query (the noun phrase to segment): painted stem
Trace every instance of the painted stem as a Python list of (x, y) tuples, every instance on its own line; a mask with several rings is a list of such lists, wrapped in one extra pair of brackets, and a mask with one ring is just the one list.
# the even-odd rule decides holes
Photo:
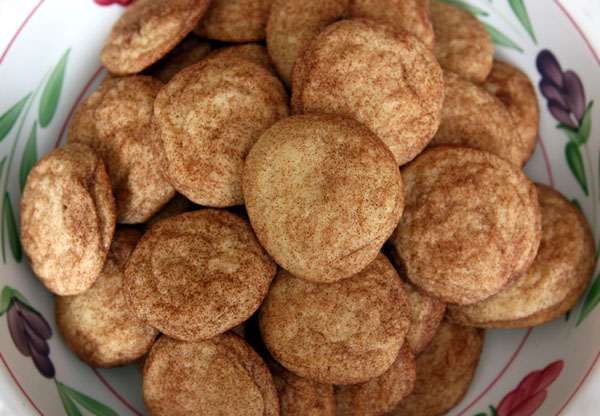
[(524, 35), (519, 28), (519, 27), (514, 24), (511, 20), (506, 17), (496, 9), (492, 3), (485, 0), (480, 0), (480, 2), (490, 8), (493, 12), (496, 15), (505, 23), (512, 28), (512, 29), (515, 33), (523, 39)]

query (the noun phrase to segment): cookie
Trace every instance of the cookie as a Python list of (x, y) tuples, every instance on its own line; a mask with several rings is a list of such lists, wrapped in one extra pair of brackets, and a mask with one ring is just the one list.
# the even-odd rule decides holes
[(109, 71), (119, 75), (135, 74), (150, 66), (164, 56), (180, 42), (194, 27), (208, 8), (210, 0), (174, 0), (167, 2), (160, 0), (138, 0), (133, 4), (127, 7), (119, 19), (113, 26), (105, 41), (100, 57), (101, 62)]
[(273, 357), (287, 369), (302, 377), (321, 383), (342, 384), (360, 383), (381, 375), (390, 367), (398, 355), (410, 323), (408, 299), (401, 281), (394, 268), (383, 254), (379, 254), (375, 260), (361, 272), (348, 279), (330, 284), (314, 283), (296, 277), (280, 268), (259, 311), (259, 328), (265, 345)]
[(473, 82), (480, 83), (484, 81), (491, 70), (494, 52), (493, 41), (486, 28), (473, 14), (455, 5), (436, 0), (430, 0), (430, 18), (432, 22), (435, 36), (435, 55), (441, 66), (452, 71)]
[(335, 22), (316, 36), (295, 64), (292, 76), (292, 91), (291, 104), (293, 113), (324, 113), (344, 115), (356, 119), (374, 132), (390, 148), (399, 166), (407, 163), (420, 153), (433, 137), (441, 119), (444, 96), (443, 74), (432, 52), (414, 36), (387, 21), (357, 18)]
[(410, 346), (405, 342), (392, 366), (380, 376), (361, 383), (349, 385), (335, 385), (335, 395), (337, 406), (337, 416), (377, 416), (386, 414), (394, 409), (402, 399), (411, 393), (414, 387), (416, 376), (416, 365), (414, 356)]
[(245, 321), (260, 305), (276, 272), (276, 266), (260, 246), (249, 224), (239, 217), (224, 210), (203, 209), (182, 214), (160, 221), (145, 233), (130, 257), (125, 270), (124, 290), (127, 303), (134, 314), (147, 323), (170, 337), (188, 341), (198, 341), (211, 338), (228, 330)]
[(389, 415), (394, 416), (421, 416), (442, 415), (459, 403), (468, 390), (478, 365), (484, 341), (484, 330), (454, 325), (444, 321), (431, 343), (416, 360), (416, 380), (413, 392), (404, 399)]
[(263, 67), (273, 74), (278, 75), (271, 61), (266, 47), (257, 43), (245, 43), (247, 44), (234, 45), (216, 49), (207, 55), (207, 58), (211, 58), (215, 57), (224, 56), (234, 57), (246, 59)]
[(86, 363), (93, 367), (108, 368), (130, 363), (144, 355), (150, 348), (159, 332), (148, 326), (132, 314), (127, 307), (122, 289), (123, 275), (127, 259), (142, 234), (132, 229), (123, 229), (116, 232), (103, 270), (99, 277), (91, 287), (83, 293), (75, 296), (55, 296), (55, 313), (58, 330), (69, 347), (73, 351)]
[(409, 283), (404, 280), (404, 286), (408, 295), (411, 314), (411, 322), (409, 330), (406, 336), (406, 341), (410, 347), (415, 356), (418, 356), (434, 337), (446, 311), (446, 303), (430, 297), (419, 292)]
[(570, 309), (585, 290), (592, 276), (594, 265), (594, 243), (590, 228), (582, 213), (563, 196), (553, 189), (541, 184), (536, 184), (541, 213), (542, 226), (540, 246), (533, 264), (527, 271), (510, 285), (484, 301), (465, 306), (449, 305), (447, 315), (450, 320), (459, 324), (483, 327), (518, 327), (542, 324), (558, 317)]
[(173, 188), (163, 177), (152, 152), (151, 122), (153, 103), (163, 84), (157, 79), (147, 76), (129, 76), (109, 79), (103, 82), (97, 91), (85, 99), (74, 115), (67, 136), (68, 143), (84, 143), (92, 147), (104, 160), (110, 179), (115, 200), (118, 222), (128, 224), (140, 223), (144, 222), (161, 209), (173, 196), (175, 192)]
[(353, 17), (365, 17), (377, 19), (385, 19), (401, 27), (418, 38), (422, 42), (432, 51), (435, 47), (435, 39), (433, 26), (429, 18), (429, 0), (349, 0), (349, 14)]
[(73, 143), (61, 148), (56, 149), (47, 154), (31, 169), (21, 198), (20, 211), (20, 239), (23, 249), (29, 258), (33, 271), (48, 290), (57, 295), (63, 296), (79, 294), (91, 287), (102, 271), (110, 246), (116, 223), (115, 205), (108, 175), (101, 158), (87, 144)]
[(474, 84), (454, 73), (449, 71), (444, 71), (445, 95), (441, 121), (439, 128), (430, 144), (433, 146), (443, 144), (460, 144), (492, 153), (510, 162), (520, 168), (527, 158), (527, 153), (515, 122), (504, 104), (497, 98), (482, 87)]
[(228, 57), (219, 57), (204, 60), (181, 71), (160, 91), (154, 104), (153, 132), (155, 141), (154, 152), (164, 175), (178, 192), (197, 204), (212, 207), (224, 207), (243, 204), (242, 185), (242, 171), (245, 158), (253, 144), (264, 130), (279, 119), (288, 115), (287, 96), (284, 88), (278, 79), (262, 67), (244, 59)]
[(277, 393), (271, 376), (264, 362), (243, 339), (230, 333), (225, 333), (214, 338), (200, 342), (181, 342), (163, 335), (153, 346), (143, 371), (142, 398), (148, 414), (166, 416), (196, 414), (208, 414), (274, 416), (279, 415), (279, 406)]
[(494, 59), (492, 69), (483, 83), (483, 87), (492, 94), (499, 98), (506, 107), (514, 121), (518, 132), (521, 138), (524, 155), (523, 164), (531, 157), (536, 147), (539, 130), (539, 108), (535, 89), (531, 81), (525, 73), (513, 66), (507, 63)]
[(167, 83), (177, 73), (184, 68), (198, 62), (206, 56), (211, 50), (211, 46), (209, 42), (192, 35), (184, 39), (164, 57), (150, 67), (146, 69), (145, 73), (160, 79), (163, 83)]
[(266, 42), (269, 54), (278, 72), (281, 79), (287, 87), (291, 87), (291, 74), (294, 63), (311, 40), (328, 25), (338, 20), (348, 17), (348, 0), (306, 0), (302, 1), (292, 0), (274, 0), (266, 27)]
[(405, 212), (390, 240), (393, 256), (402, 267), (408, 280), (421, 292), (446, 302), (464, 304), (474, 303), (493, 295), (523, 273), (533, 262), (540, 242), (541, 226), (540, 215), (535, 186), (521, 170), (493, 154), (465, 147), (453, 146), (438, 146), (427, 150), (402, 170), (406, 194)]
[(227, 42), (239, 43), (260, 41), (265, 39), (265, 29), (271, 6), (272, 0), (211, 0), (211, 4), (206, 13), (194, 29), (194, 33), (204, 38)]
[(316, 282), (333, 282), (356, 274), (374, 260), (383, 244), (393, 230), (402, 212), (404, 195), (401, 176), (391, 153), (375, 135), (355, 120), (333, 115), (300, 115), (284, 119), (271, 126), (259, 139), (246, 158), (243, 176), (244, 199), (251, 224), (262, 245), (278, 264), (296, 276)]

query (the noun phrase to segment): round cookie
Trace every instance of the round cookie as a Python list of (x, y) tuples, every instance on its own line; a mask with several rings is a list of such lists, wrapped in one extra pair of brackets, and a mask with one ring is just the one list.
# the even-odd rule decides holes
[(115, 200), (118, 222), (128, 224), (141, 223), (147, 220), (164, 206), (173, 196), (175, 192), (172, 186), (164, 179), (152, 153), (151, 132), (151, 122), (153, 103), (163, 84), (157, 79), (147, 76), (130, 76), (106, 79), (95, 93), (86, 98), (76, 112), (70, 125), (68, 136), (68, 143), (85, 143), (92, 147), (104, 160), (110, 179)]
[(155, 77), (166, 83), (170, 81), (174, 75), (184, 68), (198, 62), (205, 57), (211, 50), (211, 46), (209, 42), (192, 35), (190, 35), (183, 40), (163, 58), (150, 67), (146, 69), (145, 73)]
[(225, 333), (214, 338), (200, 342), (182, 342), (163, 336), (153, 346), (143, 372), (142, 396), (148, 415), (173, 416), (196, 414), (207, 414), (273, 416), (279, 415), (279, 405), (277, 393), (270, 373), (262, 359), (244, 340), (230, 333)]
[(216, 49), (206, 56), (207, 59), (221, 56), (225, 56), (241, 58), (248, 60), (262, 66), (274, 75), (278, 75), (271, 61), (266, 47), (257, 43), (245, 43), (247, 44), (234, 45)]
[(135, 74), (150, 66), (164, 56), (180, 42), (194, 27), (208, 8), (210, 0), (174, 0), (166, 2), (162, 0), (138, 0), (127, 7), (119, 19), (113, 26), (105, 41), (100, 57), (101, 62), (110, 72), (120, 75)]
[(535, 186), (521, 170), (493, 154), (461, 146), (438, 146), (427, 150), (402, 170), (406, 188), (406, 201), (405, 212), (390, 240), (394, 257), (406, 274), (407, 278), (420, 292), (449, 303), (469, 304), (482, 300), (497, 292), (523, 273), (534, 260), (540, 242), (541, 226), (540, 215)]
[(400, 350), (398, 356), (390, 368), (380, 376), (361, 383), (349, 385), (335, 385), (335, 396), (337, 404), (337, 416), (377, 416), (386, 414), (394, 409), (402, 399), (411, 393), (414, 387), (416, 376), (416, 365), (414, 356), (410, 346), (405, 342)]
[(486, 28), (474, 15), (455, 5), (436, 0), (430, 0), (430, 18), (432, 22), (435, 36), (435, 55), (441, 66), (450, 70), (475, 83), (480, 83), (485, 80), (492, 67), (494, 51), (493, 41)]
[(132, 362), (145, 354), (150, 348), (159, 332), (142, 322), (131, 313), (126, 304), (122, 289), (123, 275), (127, 259), (142, 234), (130, 228), (116, 231), (103, 271), (93, 285), (83, 293), (75, 296), (55, 296), (55, 311), (57, 327), (68, 346), (86, 363), (93, 367), (114, 367)]
[(327, 26), (336, 21), (348, 17), (348, 0), (306, 0), (302, 1), (292, 0), (273, 0), (273, 3), (266, 28), (266, 42), (269, 54), (278, 72), (281, 79), (287, 87), (291, 87), (291, 74), (294, 63), (313, 38)]
[(445, 90), (445, 100), (443, 105), (441, 122), (439, 128), (430, 144), (433, 146), (443, 144), (460, 144), (492, 153), (510, 162), (517, 167), (521, 167), (527, 158), (527, 153), (516, 125), (505, 105), (497, 98), (482, 87), (476, 85), (447, 70), (444, 72)]
[(245, 158), (254, 143), (265, 129), (288, 114), (287, 97), (284, 87), (277, 78), (261, 66), (244, 59), (228, 57), (219, 57), (204, 60), (181, 71), (160, 91), (154, 104), (153, 132), (154, 136), (154, 153), (165, 176), (176, 190), (195, 203), (206, 206), (223, 207), (243, 204), (242, 185), (242, 172)]
[(442, 415), (459, 403), (466, 393), (476, 371), (484, 342), (484, 330), (454, 325), (444, 321), (440, 326), (436, 335), (429, 345), (416, 360), (416, 380), (413, 392), (404, 399), (389, 415), (394, 416), (419, 416)]
[(296, 277), (280, 268), (259, 311), (259, 328), (265, 345), (273, 357), (284, 367), (298, 375), (320, 383), (343, 384), (359, 383), (381, 375), (390, 367), (398, 355), (410, 323), (408, 299), (401, 281), (394, 268), (383, 254), (379, 254), (375, 260), (361, 272), (348, 279), (330, 284), (314, 283)]
[(435, 49), (435, 38), (432, 24), (429, 18), (429, 0), (349, 0), (349, 14), (353, 17), (365, 17), (377, 19), (385, 19), (401, 27), (415, 36), (431, 50)]
[(130, 257), (125, 270), (124, 288), (126, 301), (132, 312), (144, 321), (170, 337), (188, 341), (196, 341), (208, 339), (224, 332), (245, 321), (260, 305), (276, 272), (276, 266), (260, 246), (248, 222), (224, 210), (203, 209), (182, 214), (160, 221), (145, 233)]
[(541, 242), (534, 262), (528, 270), (510, 285), (491, 297), (472, 305), (449, 305), (447, 315), (448, 319), (459, 324), (490, 328), (495, 327), (509, 328), (543, 324), (558, 317), (570, 309), (585, 290), (593, 273), (594, 265), (594, 243), (590, 228), (583, 214), (563, 196), (553, 189), (541, 184), (536, 184), (541, 213), (542, 227)]
[(515, 123), (518, 132), (521, 138), (524, 155), (523, 165), (531, 157), (536, 147), (539, 130), (539, 108), (535, 89), (527, 75), (518, 69), (502, 61), (494, 60), (492, 68), (483, 85), (485, 89), (496, 96), (507, 108)]
[(317, 282), (332, 282), (352, 276), (372, 262), (396, 225), (402, 213), (404, 195), (401, 176), (393, 157), (384, 144), (371, 132), (355, 120), (332, 115), (303, 115), (288, 117), (271, 126), (259, 139), (246, 158), (243, 176), (244, 199), (250, 221), (262, 245), (278, 264), (298, 277)]
[(421, 42), (411, 34), (387, 21), (356, 18), (334, 23), (316, 36), (295, 64), (292, 76), (292, 91), (291, 104), (293, 113), (324, 113), (344, 115), (356, 119), (374, 132), (390, 148), (399, 166), (407, 163), (420, 153), (433, 137), (441, 119), (444, 96), (443, 73), (432, 52)]
[(64, 296), (82, 293), (91, 286), (101, 273), (109, 250), (116, 223), (115, 205), (108, 175), (101, 158), (87, 144), (73, 143), (54, 150), (47, 154), (31, 169), (21, 198), (20, 211), (20, 238), (23, 249), (29, 258), (33, 271), (48, 290), (57, 295)]
[(446, 311), (446, 303), (430, 297), (419, 292), (409, 283), (404, 281), (404, 286), (408, 295), (411, 314), (411, 322), (409, 330), (406, 336), (406, 340), (415, 356), (419, 355), (435, 335)]

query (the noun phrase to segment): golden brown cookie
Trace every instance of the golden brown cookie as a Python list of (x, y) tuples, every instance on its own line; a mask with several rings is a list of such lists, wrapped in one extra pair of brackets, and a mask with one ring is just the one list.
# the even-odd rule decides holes
[(303, 54), (296, 62), (292, 76), (292, 92), (291, 103), (293, 113), (320, 113), (339, 114), (354, 118), (372, 130), (390, 148), (399, 166), (407, 163), (423, 150), (435, 134), (441, 118), (444, 95), (443, 74), (432, 52), (414, 36), (387, 21), (356, 18), (333, 23), (315, 37)]
[(163, 178), (157, 162), (152, 153), (151, 122), (153, 103), (163, 84), (157, 79), (147, 76), (129, 76), (109, 79), (102, 83), (99, 89), (83, 101), (73, 117), (68, 134), (68, 143), (85, 143), (92, 147), (104, 160), (110, 179), (116, 206), (118, 223), (130, 224), (144, 222), (161, 209), (173, 196), (175, 192), (172, 186)]
[(401, 280), (392, 265), (383, 254), (379, 254), (375, 260), (361, 272), (348, 279), (330, 284), (314, 283), (296, 277), (280, 268), (259, 311), (259, 327), (265, 345), (273, 357), (282, 365), (298, 375), (320, 383), (345, 384), (359, 383), (381, 375), (390, 367), (398, 355), (410, 323), (408, 299)]
[(259, 306), (266, 294), (270, 283), (276, 271), (276, 266), (259, 244), (249, 224), (244, 220), (224, 210), (203, 209), (182, 214), (160, 221), (146, 232), (130, 257), (125, 272), (124, 290), (128, 306), (141, 319), (170, 337), (191, 341), (205, 340), (224, 332), (245, 321)]
[(264, 130), (279, 119), (288, 115), (287, 97), (284, 87), (276, 77), (261, 66), (244, 59), (228, 57), (219, 57), (204, 60), (181, 71), (160, 91), (154, 104), (153, 124), (155, 145), (154, 151), (163, 173), (176, 190), (197, 204), (214, 207), (223, 207), (243, 204), (242, 185), (242, 173), (244, 160), (253, 144)]
[(414, 387), (416, 376), (416, 369), (415, 358), (410, 346), (405, 342), (400, 350), (398, 356), (390, 368), (380, 376), (371, 379), (363, 383), (348, 385), (335, 385), (335, 397), (337, 404), (337, 416), (377, 416), (386, 414), (394, 409), (402, 399), (411, 393)]
[(377, 19), (385, 19), (401, 27), (421, 40), (430, 50), (434, 50), (435, 46), (435, 40), (433, 26), (429, 18), (429, 0), (349, 0), (349, 14), (353, 17), (365, 17)]
[(271, 6), (272, 0), (211, 0), (211, 4), (206, 13), (194, 29), (194, 33), (205, 38), (227, 42), (239, 43), (260, 41), (265, 39), (265, 29)]
[(409, 283), (404, 280), (404, 286), (407, 292), (409, 300), (411, 315), (411, 322), (409, 330), (406, 336), (407, 341), (415, 355), (418, 356), (434, 337), (443, 318), (446, 310), (446, 303), (433, 298), (419, 292)]
[(163, 58), (150, 67), (146, 69), (145, 73), (155, 77), (166, 83), (178, 72), (184, 68), (198, 62), (206, 56), (212, 50), (209, 42), (192, 35), (190, 35), (183, 40)]
[(263, 361), (244, 340), (231, 333), (225, 333), (214, 338), (200, 342), (183, 342), (164, 336), (154, 343), (144, 369), (142, 391), (144, 404), (149, 415), (171, 416), (216, 414), (223, 415), (279, 416), (279, 405), (277, 393), (270, 373)]
[(523, 165), (531, 157), (536, 147), (539, 130), (539, 109), (535, 89), (531, 81), (526, 74), (509, 64), (498, 60), (494, 60), (492, 68), (483, 85), (485, 89), (496, 96), (507, 108), (515, 123), (518, 132), (521, 138), (524, 155)]
[(147, 353), (159, 332), (147, 325), (132, 314), (126, 304), (122, 289), (123, 275), (127, 259), (142, 234), (130, 228), (116, 231), (103, 271), (90, 289), (76, 296), (55, 296), (55, 311), (57, 327), (68, 346), (85, 362), (94, 367), (114, 367), (132, 362)]
[(497, 98), (482, 87), (478, 86), (454, 73), (446, 70), (444, 74), (445, 88), (445, 99), (439, 128), (430, 144), (433, 146), (443, 144), (459, 144), (493, 153), (520, 168), (528, 156), (516, 125), (505, 105)]
[(244, 199), (251, 224), (263, 246), (279, 265), (299, 277), (318, 282), (333, 282), (356, 274), (374, 260), (383, 244), (393, 230), (402, 212), (404, 195), (401, 176), (391, 153), (375, 135), (355, 120), (333, 115), (303, 115), (286, 118), (271, 126), (259, 139), (246, 158), (243, 176)]
[(61, 148), (56, 149), (47, 154), (31, 169), (22, 195), (20, 207), (20, 238), (23, 249), (29, 258), (33, 271), (48, 290), (55, 294), (62, 296), (79, 294), (91, 287), (102, 271), (110, 246), (116, 223), (115, 205), (108, 175), (101, 158), (87, 144), (73, 143)]
[(454, 325), (443, 321), (435, 337), (429, 345), (416, 360), (416, 382), (413, 392), (404, 399), (389, 415), (393, 416), (425, 416), (442, 415), (459, 403), (466, 393), (476, 371), (484, 342), (484, 330)]
[(164, 56), (172, 49), (192, 30), (209, 6), (210, 0), (172, 0), (167, 2), (162, 0), (137, 0), (127, 8), (112, 28), (106, 39), (100, 55), (100, 60), (109, 71), (119, 75), (125, 75), (137, 73), (150, 66)]
[(473, 82), (480, 83), (485, 80), (492, 67), (494, 48), (493, 42), (486, 28), (474, 15), (455, 5), (436, 0), (430, 0), (430, 18), (432, 22), (435, 36), (435, 55), (441, 66), (457, 73), (463, 77)]
[(245, 44), (235, 45), (219, 48), (214, 50), (206, 56), (207, 59), (215, 57), (224, 56), (243, 58), (262, 66), (270, 72), (277, 76), (277, 73), (271, 61), (266, 47), (257, 43), (247, 43)]
[(461, 146), (438, 146), (427, 150), (402, 170), (406, 188), (406, 205), (404, 214), (390, 241), (395, 259), (401, 265), (409, 281), (420, 291), (430, 296), (450, 303), (469, 304), (485, 299), (500, 290), (525, 271), (534, 260), (540, 242), (541, 222), (535, 186), (520, 169), (490, 153)]
[(536, 184), (541, 213), (542, 224), (541, 241), (537, 255), (531, 267), (510, 285), (484, 301), (465, 306), (449, 305), (447, 315), (450, 320), (459, 324), (483, 327), (518, 327), (542, 324), (560, 316), (572, 307), (588, 285), (594, 269), (594, 243), (590, 228), (583, 214), (563, 196), (553, 189), (541, 184)]
[(291, 74), (294, 63), (311, 40), (328, 25), (338, 20), (348, 17), (348, 0), (273, 0), (273, 3), (266, 28), (266, 41), (269, 54), (278, 72), (281, 79), (287, 87), (291, 87)]

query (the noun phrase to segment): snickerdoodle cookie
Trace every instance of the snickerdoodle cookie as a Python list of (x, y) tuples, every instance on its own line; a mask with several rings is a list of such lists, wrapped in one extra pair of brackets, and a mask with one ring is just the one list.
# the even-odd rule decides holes
[(525, 271), (533, 262), (540, 242), (541, 224), (539, 208), (534, 184), (520, 169), (491, 153), (460, 146), (439, 146), (428, 149), (402, 170), (406, 194), (405, 212), (390, 241), (394, 258), (400, 264), (408, 279), (420, 291), (430, 296), (450, 303), (469, 304), (485, 299), (500, 290)]
[(439, 128), (430, 145), (451, 144), (460, 144), (492, 153), (510, 162), (517, 167), (522, 167), (528, 155), (516, 125), (505, 105), (496, 97), (480, 86), (476, 85), (454, 73), (448, 70), (444, 71), (445, 95), (441, 121)]
[(211, 4), (205, 14), (194, 29), (194, 33), (204, 38), (227, 42), (239, 43), (260, 41), (265, 39), (265, 29), (271, 6), (272, 0), (211, 0)]
[(261, 357), (242, 339), (232, 333), (225, 333), (209, 340), (198, 342), (183, 342), (164, 336), (154, 343), (144, 368), (142, 391), (144, 404), (149, 415), (171, 416), (216, 414), (224, 415), (274, 416), (279, 415), (279, 403), (277, 393), (270, 373)]
[(173, 196), (175, 192), (173, 188), (163, 177), (152, 153), (151, 122), (153, 103), (163, 83), (157, 79), (149, 76), (133, 76), (111, 78), (103, 82), (97, 91), (85, 99), (74, 115), (68, 134), (68, 143), (80, 142), (90, 145), (104, 160), (110, 179), (116, 206), (118, 222), (130, 224), (144, 222), (161, 209)]
[(474, 15), (455, 5), (436, 0), (430, 0), (430, 18), (432, 22), (435, 36), (435, 55), (441, 66), (457, 73), (473, 82), (480, 83), (484, 81), (492, 67), (494, 51), (493, 41), (486, 28)]
[(262, 66), (270, 72), (277, 76), (277, 73), (271, 61), (266, 47), (257, 43), (244, 43), (246, 44), (235, 45), (219, 48), (214, 50), (207, 55), (206, 58), (210, 58), (222, 56), (228, 56), (246, 59)]
[(398, 416), (420, 416), (443, 415), (460, 401), (466, 393), (475, 373), (483, 347), (485, 334), (484, 330), (454, 325), (443, 321), (435, 337), (429, 345), (416, 360), (416, 380), (413, 392), (404, 399), (389, 415)]
[(278, 120), (288, 115), (287, 95), (281, 82), (272, 74), (261, 66), (244, 59), (228, 57), (217, 57), (204, 60), (181, 71), (160, 91), (154, 104), (153, 133), (154, 151), (163, 173), (176, 190), (197, 204), (214, 207), (223, 207), (243, 204), (242, 185), (242, 172), (245, 158), (254, 143), (265, 129)]
[(20, 240), (34, 273), (52, 293), (63, 296), (80, 294), (89, 288), (100, 275), (109, 250), (116, 223), (115, 204), (108, 175), (102, 160), (91, 147), (80, 143), (73, 143), (61, 148), (56, 149), (47, 154), (31, 169), (22, 195), (20, 209)]
[(137, 73), (155, 63), (172, 49), (192, 30), (209, 6), (210, 0), (174, 0), (170, 1), (156, 0), (137, 0), (127, 8), (112, 28), (106, 39), (99, 59), (110, 72), (120, 75), (125, 75)]
[(112, 367), (129, 363), (139, 358), (149, 350), (159, 332), (147, 325), (130, 312), (126, 304), (122, 289), (123, 275), (126, 263), (141, 234), (131, 228), (116, 231), (103, 271), (90, 289), (76, 296), (55, 296), (55, 308), (56, 320), (59, 331), (69, 347), (85, 362), (94, 367)]
[(408, 282), (403, 282), (408, 295), (411, 314), (411, 322), (409, 330), (406, 336), (407, 341), (415, 355), (419, 355), (435, 335), (446, 311), (446, 303), (430, 297), (419, 292)]
[(542, 224), (541, 241), (537, 255), (531, 267), (511, 284), (496, 294), (485, 300), (471, 305), (449, 305), (447, 315), (450, 320), (459, 324), (483, 327), (518, 327), (542, 324), (558, 317), (571, 308), (586, 288), (594, 270), (594, 242), (589, 226), (582, 213), (563, 196), (553, 189), (541, 184), (536, 184), (541, 213)]
[(344, 115), (353, 118), (366, 125), (389, 147), (399, 165), (407, 163), (420, 153), (433, 137), (441, 120), (444, 89), (443, 73), (432, 52), (421, 42), (408, 32), (386, 21), (361, 18), (357, 18), (335, 22), (317, 35), (296, 62), (292, 76), (292, 92), (291, 103), (293, 113), (324, 113)]
[(178, 72), (188, 66), (197, 63), (206, 56), (211, 50), (211, 46), (209, 42), (193, 35), (190, 35), (183, 40), (163, 58), (147, 69), (144, 73), (155, 77), (166, 83)]
[(357, 273), (373, 261), (396, 225), (403, 209), (404, 193), (400, 172), (388, 148), (370, 131), (355, 120), (333, 115), (301, 115), (283, 119), (264, 132), (246, 158), (243, 176), (244, 199), (250, 221), (262, 245), (278, 264), (298, 277), (318, 282), (332, 282), (349, 277)]
[(126, 300), (131, 310), (141, 319), (170, 337), (191, 341), (208, 339), (226, 331), (245, 321), (259, 306), (266, 294), (270, 283), (276, 271), (276, 266), (259, 244), (249, 224), (239, 217), (224, 210), (203, 209), (178, 215), (158, 222), (145, 233), (130, 257), (125, 272), (124, 288)]
[(280, 269), (259, 311), (259, 327), (265, 345), (273, 357), (282, 365), (298, 375), (320, 383), (347, 384), (359, 383), (381, 375), (390, 367), (398, 355), (410, 323), (410, 314), (408, 300), (401, 280), (392, 265), (383, 254), (379, 254), (375, 260), (361, 272), (348, 279), (330, 284), (310, 282), (296, 277), (284, 270)]

